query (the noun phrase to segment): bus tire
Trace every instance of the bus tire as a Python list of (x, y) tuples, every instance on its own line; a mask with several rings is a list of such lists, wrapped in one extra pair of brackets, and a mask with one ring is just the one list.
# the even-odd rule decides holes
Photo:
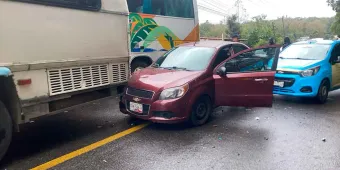
[(10, 116), (8, 111), (3, 103), (0, 100), (0, 160), (1, 160), (7, 151), (12, 139), (12, 135), (13, 129), (12, 120)]
[(328, 95), (329, 91), (329, 81), (325, 79), (325, 80), (322, 81), (319, 87), (317, 95), (315, 98), (315, 99), (319, 104), (323, 104), (327, 102)]
[(137, 61), (133, 61), (131, 65), (131, 73), (132, 73), (141, 69), (148, 67), (149, 65), (147, 62), (139, 60), (135, 60)]

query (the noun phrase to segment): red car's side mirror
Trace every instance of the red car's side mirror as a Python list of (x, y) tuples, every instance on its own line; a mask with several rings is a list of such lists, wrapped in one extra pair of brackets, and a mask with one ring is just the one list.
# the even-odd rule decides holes
[(226, 71), (226, 67), (222, 66), (223, 67), (218, 68), (216, 72), (219, 76), (224, 77), (225, 77), (227, 72)]

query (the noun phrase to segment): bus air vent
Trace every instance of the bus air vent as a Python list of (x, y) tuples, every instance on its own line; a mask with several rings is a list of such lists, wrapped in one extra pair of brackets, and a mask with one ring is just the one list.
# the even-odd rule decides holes
[(109, 74), (108, 68), (109, 70), (108, 63), (103, 65), (97, 65), (77, 67), (64, 68), (58, 69), (54, 69), (48, 70), (49, 91), (51, 96), (61, 94), (82, 90), (98, 87), (110, 84), (109, 77), (108, 72)]

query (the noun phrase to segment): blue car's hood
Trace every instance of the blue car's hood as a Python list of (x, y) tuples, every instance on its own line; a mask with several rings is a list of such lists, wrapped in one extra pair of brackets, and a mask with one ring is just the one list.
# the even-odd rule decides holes
[(303, 70), (307, 68), (308, 68), (314, 64), (315, 64), (321, 61), (322, 60), (307, 60), (291, 59), (279, 59), (277, 68), (278, 70), (283, 69), (290, 69), (299, 70)]

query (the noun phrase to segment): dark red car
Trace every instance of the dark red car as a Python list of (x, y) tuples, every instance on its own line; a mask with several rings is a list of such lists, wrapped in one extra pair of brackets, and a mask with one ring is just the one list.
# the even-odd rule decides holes
[[(136, 72), (131, 77), (125, 90), (120, 102), (120, 111), (134, 117), (160, 123), (175, 123), (188, 121), (194, 125), (202, 125), (207, 121), (214, 108), (220, 106), (270, 107), (272, 106), (273, 93), (272, 93), (275, 73), (279, 51), (279, 46), (268, 46), (255, 49), (249, 49), (246, 45), (235, 42), (213, 41), (204, 41), (197, 43), (184, 44), (171, 50), (158, 59), (153, 65), (149, 67)], [(270, 66), (263, 62), (271, 60)]]

